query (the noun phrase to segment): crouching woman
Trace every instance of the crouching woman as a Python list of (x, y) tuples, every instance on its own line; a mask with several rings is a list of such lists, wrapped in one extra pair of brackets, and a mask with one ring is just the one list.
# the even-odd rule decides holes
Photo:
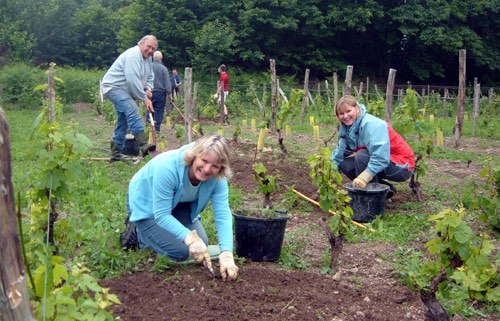
[(402, 182), (408, 180), (413, 174), (415, 170), (415, 159), (413, 150), (401, 136), (386, 122), (368, 113), (364, 105), (358, 103), (353, 96), (347, 95), (339, 99), (335, 107), (336, 116), (340, 123), (339, 138), (338, 145), (332, 153), (331, 159), (336, 163), (340, 171), (350, 178), (354, 187), (363, 188), (370, 182), (376, 182), (390, 186), (387, 198), (392, 197), (397, 191), (395, 187), (387, 181)]

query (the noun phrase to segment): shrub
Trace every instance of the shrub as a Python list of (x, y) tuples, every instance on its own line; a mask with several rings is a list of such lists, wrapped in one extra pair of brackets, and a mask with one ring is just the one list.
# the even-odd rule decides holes
[(14, 104), (21, 108), (28, 108), (39, 107), (44, 93), (33, 89), (38, 85), (43, 82), (46, 77), (43, 71), (37, 68), (34, 68), (26, 64), (19, 63), (5, 66), (0, 70), (0, 85), (2, 88), (2, 104)]
[(93, 103), (95, 94), (98, 94), (99, 90), (99, 80), (103, 77), (104, 73), (98, 70), (85, 70), (73, 68), (57, 68), (57, 76), (64, 81), (56, 86), (56, 91), (62, 103), (67, 104), (83, 102), (86, 103)]

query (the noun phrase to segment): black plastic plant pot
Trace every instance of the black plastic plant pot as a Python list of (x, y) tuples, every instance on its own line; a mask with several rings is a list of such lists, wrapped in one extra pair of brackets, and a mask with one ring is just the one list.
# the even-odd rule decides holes
[(351, 198), (349, 204), (353, 210), (353, 220), (358, 222), (367, 223), (373, 221), (377, 215), (383, 215), (385, 207), (386, 199), (389, 186), (387, 185), (376, 183), (369, 183), (364, 189), (352, 187), (352, 183), (348, 183), (343, 186), (348, 192), (348, 194)]
[[(245, 210), (237, 213), (233, 213), (235, 230), (236, 254), (241, 257), (247, 258), (253, 261), (275, 261), (279, 259), (283, 243), (287, 221), (289, 217), (285, 211), (276, 210), (274, 217), (270, 217), (263, 215), (267, 217), (259, 217), (258, 210)], [(249, 211), (255, 212), (255, 216), (250, 216)]]

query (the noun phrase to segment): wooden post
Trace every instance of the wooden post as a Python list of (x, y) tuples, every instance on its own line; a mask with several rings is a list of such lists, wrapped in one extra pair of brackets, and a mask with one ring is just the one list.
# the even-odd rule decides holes
[(379, 92), (378, 89), (378, 87), (376, 83), (374, 86), (374, 89), (378, 98), (378, 99), (382, 99), (382, 97)]
[(48, 102), (48, 117), (50, 122), (55, 122), (56, 120), (56, 103), (55, 86), (54, 71), (55, 63), (51, 63), (49, 68), (48, 71), (48, 86), (47, 90)]
[(348, 65), (346, 70), (346, 74), (344, 84), (343, 91), (343, 95), (348, 95), (351, 93), (352, 83), (353, 66), (352, 65)]
[(369, 99), (369, 77), (367, 77), (366, 80), (366, 106), (368, 105)]
[(196, 114), (196, 117), (199, 121), (200, 116), (200, 112), (198, 108), (197, 107), (197, 100), (198, 86), (198, 82), (197, 82), (195, 83), (194, 83), (192, 99), (192, 103), (191, 104), (192, 108), (192, 112)]
[(333, 77), (334, 95), (334, 106), (335, 106), (338, 100), (338, 76), (336, 72), (333, 73)]
[(477, 82), (477, 78), (475, 78), (475, 83), (473, 105), (473, 136), (476, 136), (479, 111), (480, 105), (480, 98), (481, 94), (480, 83)]
[(263, 119), (265, 119), (266, 107), (265, 105), (266, 103), (267, 88), (266, 83), (263, 83), (262, 101), (262, 105), (260, 105), (262, 115)]
[[(192, 142), (192, 84), (192, 68), (188, 67), (185, 68), (184, 83), (183, 81), (184, 87), (184, 93), (185, 115), (184, 119), (185, 121), (185, 128), (187, 141), (188, 143)], [(224, 95), (222, 91), (221, 95), (222, 97), (222, 105), (223, 103), (223, 99)]]
[(454, 145), (457, 149), (460, 145), (461, 132), (462, 130), (464, 115), (464, 105), (466, 93), (466, 50), (462, 48), (459, 52), (459, 81), (457, 103), (457, 114), (454, 133)]
[(403, 90), (401, 87), (399, 90), (398, 88), (398, 93), (397, 100), (400, 104), (401, 103), (403, 99)]
[(271, 132), (275, 132), (276, 130), (276, 118), (277, 110), (276, 112), (277, 101), (277, 97), (278, 89), (276, 75), (276, 69), (275, 60), (270, 58), (271, 85), (271, 121), (270, 128)]
[[(420, 98), (421, 104), (421, 108), (424, 108), (425, 106), (425, 98), (426, 92), (425, 88), (422, 88), (421, 95), (421, 100)], [(424, 113), (425, 115), (425, 110)]]
[(361, 98), (363, 94), (363, 90), (364, 84), (363, 82), (360, 82), (359, 88), (359, 92), (357, 92), (357, 99)]
[(304, 121), (306, 111), (306, 107), (308, 104), (308, 95), (309, 77), (310, 69), (306, 69), (305, 73), (304, 84), (304, 94), (302, 104), (301, 123), (305, 122)]
[(492, 111), (493, 96), (494, 92), (493, 88), (491, 87), (488, 92), (488, 111)]
[(327, 95), (328, 102), (328, 106), (332, 105), (331, 104), (331, 94), (330, 92), (328, 80), (325, 80), (325, 88)]
[(392, 98), (393, 93), (396, 74), (396, 70), (394, 69), (390, 69), (388, 78), (386, 91), (385, 106), (385, 119), (388, 123), (389, 122), (391, 121), (392, 113), (392, 108), (393, 96)]
[(98, 105), (97, 109), (98, 115), (103, 115), (102, 109), (103, 109), (104, 100), (103, 87), (102, 83), (102, 79), (100, 79), (99, 82), (99, 93), (100, 103)]
[(446, 117), (447, 115), (447, 109), (446, 111), (447, 104), (448, 90), (449, 89), (445, 88), (442, 100), (442, 111), (443, 117)]
[(26, 320), (31, 321), (36, 320), (32, 317), (28, 290), (25, 277), (26, 273), (23, 260), (21, 253), (20, 240), (16, 218), (14, 191), (12, 183), (12, 175), (11, 158), (9, 125), (2, 109), (0, 107), (0, 191), (0, 234), (0, 277), (2, 286), (0, 286), (0, 319), (3, 321), (22, 321)]
[(286, 104), (287, 102), (288, 104), (288, 99), (285, 94), (284, 92), (280, 87), (279, 83), (279, 79), (277, 77), (277, 88), (278, 92), (282, 97)]

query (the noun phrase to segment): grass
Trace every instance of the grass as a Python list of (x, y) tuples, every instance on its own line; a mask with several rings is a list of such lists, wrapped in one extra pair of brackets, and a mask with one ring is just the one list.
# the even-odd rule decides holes
[[(150, 251), (129, 252), (125, 255), (119, 247), (118, 240), (126, 214), (125, 201), (128, 182), (141, 165), (135, 166), (130, 164), (99, 162), (84, 160), (83, 178), (76, 182), (70, 182), (71, 194), (69, 201), (62, 205), (60, 217), (56, 227), (59, 250), (69, 260), (83, 261), (101, 279), (144, 269), (150, 259), (154, 260), (153, 270), (171, 269), (173, 263), (169, 260), (160, 258)], [(383, 218), (378, 218), (368, 225), (375, 229), (373, 233), (359, 229), (348, 242), (387, 242), (401, 247), (389, 258), (406, 281), (410, 276), (405, 274), (405, 268), (415, 266), (422, 254), (419, 247), (430, 237), (426, 234), (429, 229), (428, 215), (437, 213), (444, 208), (459, 204), (463, 198), (462, 193), (468, 182), (441, 172), (434, 172), (420, 178), (426, 196), (423, 202), (408, 201), (388, 210)], [(33, 175), (37, 170), (35, 151), (44, 148), (31, 139), (30, 135), (33, 122), (39, 112), (32, 109), (7, 109), (6, 113), (10, 126), (14, 189), (21, 192), (23, 214), (29, 214), (29, 204), (25, 196), (29, 189)], [(97, 118), (97, 113), (91, 106), (77, 112), (70, 108), (65, 108), (64, 123), (74, 122), (78, 131), (88, 136), (94, 142), (94, 148), (84, 157), (105, 156), (109, 140), (112, 135), (113, 127), (103, 119)], [(440, 147), (435, 149), (431, 160), (466, 163), (471, 160), (480, 167), (491, 161), (498, 162), (485, 150), (489, 148), (499, 148), (500, 134), (489, 130), (489, 125), (478, 128), (478, 137), (474, 141), (478, 150), (469, 151)], [(285, 269), (306, 269), (312, 265), (304, 259), (302, 254), (309, 234), (322, 231), (314, 231), (309, 228), (299, 228), (286, 233), (282, 252), (278, 264)], [(312, 130), (307, 115), (304, 124), (292, 126), (292, 136), (286, 137), (285, 144), (288, 148), (305, 155), (312, 153), (323, 142), (311, 143)], [(215, 244), (217, 237), (210, 206), (202, 215), (202, 222), (206, 229), (210, 242)], [(335, 125), (330, 121), (325, 125), (317, 115), (316, 122), (321, 124), (321, 137), (327, 139), (335, 132)], [(243, 203), (243, 195), (231, 185), (230, 190), (230, 204), (234, 209)], [(446, 128), (445, 135), (451, 135), (452, 119), (436, 119), (436, 123)], [(258, 131), (242, 130), (240, 139), (257, 140)], [(295, 215), (307, 212), (311, 205), (301, 205), (293, 209)], [(471, 134), (471, 121), (465, 121), (463, 137), (468, 138)], [(279, 151), (278, 141), (268, 139), (265, 145)], [(216, 132), (220, 125), (204, 126), (204, 132)], [(234, 130), (226, 126), (225, 137), (231, 139)], [(231, 124), (241, 124), (241, 117), (232, 117)], [(397, 189), (408, 191), (407, 183)], [(492, 122), (498, 121), (498, 117), (492, 117)], [(336, 136), (329, 145), (337, 141)], [(289, 206), (290, 199), (283, 204)]]

